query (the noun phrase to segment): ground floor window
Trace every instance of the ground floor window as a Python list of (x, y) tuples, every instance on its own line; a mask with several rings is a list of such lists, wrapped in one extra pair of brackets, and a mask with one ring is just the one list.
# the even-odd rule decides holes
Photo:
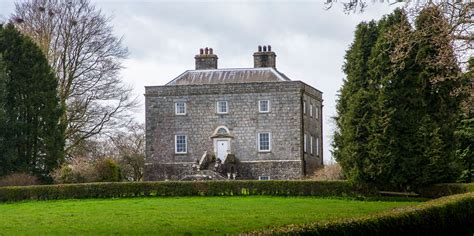
[(259, 176), (259, 180), (270, 180), (270, 176)]
[(187, 153), (187, 136), (185, 135), (176, 135), (175, 138), (175, 153), (179, 154), (183, 154)]
[(271, 134), (268, 132), (261, 132), (263, 133), (258, 133), (258, 151), (261, 152), (269, 152), (271, 149)]
[(319, 156), (320, 155), (319, 146), (319, 139), (320, 138), (316, 137), (316, 155)]
[(303, 150), (305, 154), (307, 151), (307, 136), (305, 133), (304, 136), (303, 143), (304, 141), (303, 146)]

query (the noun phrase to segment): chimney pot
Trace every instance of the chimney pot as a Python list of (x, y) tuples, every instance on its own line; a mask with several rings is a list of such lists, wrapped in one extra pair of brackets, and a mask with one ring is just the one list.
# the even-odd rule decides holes
[(254, 67), (257, 68), (271, 67), (276, 68), (276, 54), (272, 51), (271, 50), (271, 45), (265, 45), (263, 46), (259, 45), (258, 48), (258, 52), (253, 53), (254, 61)]
[(205, 47), (207, 48), (201, 48), (198, 55), (195, 56), (195, 69), (198, 70), (217, 69), (217, 63), (218, 59), (217, 55), (213, 54), (213, 49), (211, 48)]

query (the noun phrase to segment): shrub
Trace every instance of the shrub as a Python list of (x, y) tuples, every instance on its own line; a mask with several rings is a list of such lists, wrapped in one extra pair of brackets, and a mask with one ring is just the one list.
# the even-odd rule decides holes
[(421, 196), (425, 197), (434, 198), (445, 196), (470, 192), (474, 192), (474, 183), (468, 183), (470, 184), (462, 183), (449, 183), (445, 184), (438, 184), (426, 187), (421, 188), (417, 191), (420, 195)]
[(471, 235), (474, 231), (474, 192), (450, 196), (437, 199), (426, 202), (419, 205), (402, 208), (397, 208), (393, 210), (361, 217), (349, 219), (336, 219), (327, 221), (296, 225), (291, 225), (251, 232), (247, 235)]
[(76, 159), (70, 164), (65, 164), (60, 167), (53, 172), (52, 176), (55, 183), (75, 183), (94, 182), (98, 180), (98, 175), (96, 169), (87, 160), (81, 159)]
[(0, 186), (20, 186), (35, 185), (39, 184), (37, 177), (24, 173), (12, 173), (12, 174), (5, 176), (0, 179)]
[(262, 195), (285, 196), (337, 196), (346, 197), (377, 196), (376, 190), (372, 188), (356, 186), (346, 181), (329, 181), (325, 182), (309, 181), (207, 181), (199, 182), (183, 181), (179, 182), (167, 181), (162, 182), (126, 182), (104, 183), (71, 184), (57, 185), (27, 186), (29, 187), (0, 187), (0, 202), (5, 201), (16, 201), (32, 199), (37, 200), (80, 198), (100, 198), (123, 197), (167, 196), (221, 196), (244, 195)]
[(102, 182), (116, 182), (121, 181), (121, 171), (119, 166), (117, 162), (114, 160), (110, 158), (106, 158), (99, 160), (96, 164), (96, 169), (98, 177), (97, 181)]
[(323, 181), (342, 180), (343, 178), (342, 169), (340, 165), (336, 163), (332, 164), (326, 165), (322, 168), (316, 170), (314, 174), (311, 178), (313, 180), (319, 181)]

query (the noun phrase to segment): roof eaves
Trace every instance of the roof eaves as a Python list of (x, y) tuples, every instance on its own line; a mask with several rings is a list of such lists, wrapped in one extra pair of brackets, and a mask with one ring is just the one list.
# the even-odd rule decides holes
[(191, 71), (192, 70), (187, 70), (185, 71), (181, 74), (176, 77), (176, 78), (165, 84), (166, 85), (171, 85), (176, 81), (180, 79), (182, 77), (187, 73)]

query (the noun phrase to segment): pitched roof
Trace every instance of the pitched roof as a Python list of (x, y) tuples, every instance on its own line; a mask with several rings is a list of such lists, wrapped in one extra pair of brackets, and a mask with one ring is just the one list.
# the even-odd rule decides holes
[(249, 68), (227, 69), (196, 70), (190, 70), (186, 71), (173, 80), (166, 84), (170, 86), (179, 85), (188, 85), (211, 84), (239, 83), (258, 82), (267, 82), (290, 81), (290, 79), (283, 74), (274, 69), (275, 68), (268, 67), (264, 68)]

